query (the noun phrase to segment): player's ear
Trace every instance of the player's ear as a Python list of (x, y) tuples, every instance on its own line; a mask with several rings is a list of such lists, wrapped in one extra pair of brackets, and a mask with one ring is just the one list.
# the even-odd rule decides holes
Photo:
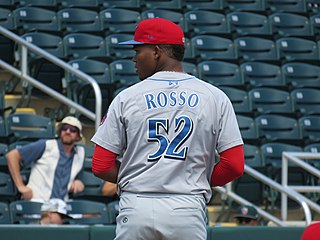
[(161, 48), (157, 45), (155, 45), (154, 50), (154, 55), (157, 60), (160, 56), (161, 54)]

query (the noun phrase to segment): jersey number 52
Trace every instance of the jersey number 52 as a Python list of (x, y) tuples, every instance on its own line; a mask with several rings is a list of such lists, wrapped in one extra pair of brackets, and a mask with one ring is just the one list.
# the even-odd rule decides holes
[[(189, 117), (185, 116), (181, 116), (174, 119), (174, 124), (170, 124), (168, 119), (158, 119), (154, 118), (148, 120), (148, 142), (158, 142), (158, 146), (157, 151), (153, 153), (148, 155), (148, 161), (158, 161), (161, 157), (179, 160), (185, 160), (187, 155), (188, 147), (183, 145), (193, 132), (193, 122)], [(172, 139), (169, 139), (168, 133), (170, 132), (169, 126), (172, 126), (174, 133)]]

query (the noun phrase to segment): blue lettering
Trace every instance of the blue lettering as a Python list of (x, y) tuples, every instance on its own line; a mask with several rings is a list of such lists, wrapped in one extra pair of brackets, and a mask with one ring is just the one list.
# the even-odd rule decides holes
[(183, 101), (180, 101), (179, 103), (180, 107), (181, 106), (185, 105), (186, 99), (185, 97), (186, 93), (185, 91), (181, 92), (179, 95), (179, 99)]
[(145, 95), (145, 96), (147, 107), (148, 109), (155, 108), (157, 108), (156, 104), (154, 102), (154, 96), (152, 94), (149, 94)]
[(165, 107), (167, 104), (168, 100), (166, 95), (164, 94), (166, 93), (161, 92), (159, 93), (158, 93), (157, 97), (157, 101), (160, 106), (161, 107)]
[(147, 94), (144, 95), (146, 103), (147, 109), (147, 110), (167, 107), (185, 106), (186, 105), (189, 107), (193, 108), (199, 105), (200, 99), (199, 95), (195, 93), (188, 94), (186, 91), (179, 92), (175, 91), (172, 91), (168, 93), (162, 92), (157, 93), (157, 95), (151, 93)]
[(169, 97), (170, 95), (170, 99), (173, 101), (170, 102), (170, 106), (172, 106), (172, 107), (176, 105), (177, 104), (177, 100), (176, 97), (177, 93), (175, 92), (170, 92)]
[[(191, 94), (188, 99), (188, 105), (191, 107), (196, 107), (194, 106), (198, 105), (199, 101), (199, 99), (198, 95), (194, 94)], [(192, 98), (194, 97), (194, 99), (192, 102)]]

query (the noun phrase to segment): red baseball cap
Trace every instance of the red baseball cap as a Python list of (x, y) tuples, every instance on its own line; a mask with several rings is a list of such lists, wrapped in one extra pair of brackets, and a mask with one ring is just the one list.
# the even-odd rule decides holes
[(176, 24), (166, 19), (162, 18), (150, 18), (152, 19), (147, 19), (140, 22), (135, 30), (134, 39), (129, 41), (121, 42), (119, 44), (129, 45), (150, 44), (154, 45), (163, 44), (171, 44), (184, 45), (184, 34), (182, 29)]

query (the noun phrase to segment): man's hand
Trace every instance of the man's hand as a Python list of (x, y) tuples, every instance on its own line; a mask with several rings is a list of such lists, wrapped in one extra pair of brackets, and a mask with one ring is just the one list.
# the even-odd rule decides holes
[(32, 189), (26, 186), (21, 186), (23, 187), (19, 187), (18, 190), (21, 194), (21, 199), (25, 200), (29, 200), (32, 199), (33, 194)]
[(78, 180), (74, 180), (73, 184), (72, 184), (69, 192), (72, 193), (78, 193), (83, 191), (85, 187), (83, 183), (81, 182), (83, 181)]

